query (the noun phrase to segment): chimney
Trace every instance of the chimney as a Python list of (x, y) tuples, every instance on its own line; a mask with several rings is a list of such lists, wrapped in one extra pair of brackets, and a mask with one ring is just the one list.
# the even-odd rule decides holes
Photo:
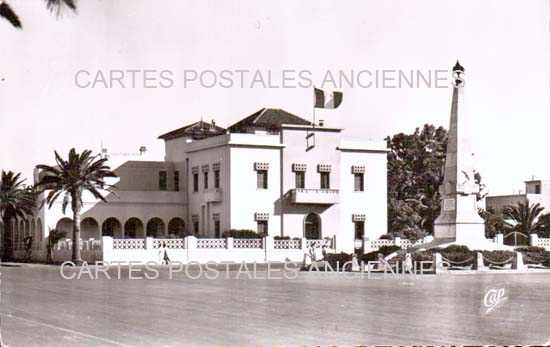
[(213, 132), (216, 128), (216, 125), (214, 119), (212, 119), (211, 124), (211, 129)]

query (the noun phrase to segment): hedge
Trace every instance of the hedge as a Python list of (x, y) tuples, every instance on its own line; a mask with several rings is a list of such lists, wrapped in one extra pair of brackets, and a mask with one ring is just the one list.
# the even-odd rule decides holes
[(252, 230), (242, 229), (231, 229), (231, 230), (223, 232), (222, 237), (223, 238), (229, 238), (227, 237), (246, 239), (254, 239), (263, 238), (264, 236)]

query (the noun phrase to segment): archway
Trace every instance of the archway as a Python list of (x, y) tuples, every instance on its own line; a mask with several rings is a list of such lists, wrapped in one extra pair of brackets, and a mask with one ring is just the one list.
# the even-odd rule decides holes
[(105, 236), (110, 236), (114, 238), (121, 238), (123, 237), (122, 232), (122, 228), (121, 224), (119, 220), (113, 217), (110, 217), (105, 220), (102, 225), (102, 235)]
[(150, 237), (160, 238), (165, 236), (165, 223), (159, 218), (155, 217), (155, 218), (150, 219), (146, 226), (147, 236)]
[(38, 242), (38, 239), (36, 235), (36, 225), (34, 219), (30, 221), (30, 229), (29, 236), (33, 237), (32, 238), (32, 248), (35, 249)]
[(89, 217), (85, 218), (81, 221), (81, 239), (83, 240), (87, 240), (92, 238), (97, 240), (100, 236), (99, 231), (99, 225), (97, 221), (93, 218)]
[(37, 230), (37, 249), (42, 249), (43, 241), (43, 236), (44, 234), (42, 222), (40, 218), (37, 221), (36, 232)]
[(23, 250), (23, 245), (22, 247), (24, 236), (25, 238), (24, 232), (25, 234), (25, 225), (23, 220), (22, 219), (19, 223), (17, 243), (17, 249), (21, 250), (22, 248)]
[(170, 221), (168, 225), (168, 234), (171, 235), (181, 238), (185, 237), (185, 223), (183, 219), (177, 217), (170, 220)]
[(73, 224), (73, 223), (72, 219), (65, 217), (61, 219), (56, 223), (56, 230), (65, 232), (66, 234), (66, 238), (72, 238)]
[(124, 229), (124, 238), (144, 238), (144, 232), (143, 223), (137, 218), (133, 217), (128, 220), (125, 224)]
[(30, 235), (30, 224), (29, 220), (25, 220), (25, 224), (24, 237), (26, 237)]
[(310, 213), (305, 217), (304, 222), (304, 234), (306, 239), (321, 239), (321, 219), (319, 215), (315, 213)]

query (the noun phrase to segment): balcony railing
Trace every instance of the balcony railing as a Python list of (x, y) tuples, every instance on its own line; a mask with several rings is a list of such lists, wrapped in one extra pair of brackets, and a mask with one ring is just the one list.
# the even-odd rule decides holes
[(213, 189), (209, 189), (205, 190), (204, 195), (204, 199), (206, 203), (211, 202), (221, 202), (222, 198), (222, 192), (221, 188), (211, 188)]
[(289, 196), (292, 203), (299, 204), (335, 204), (339, 203), (339, 190), (335, 189), (305, 189), (297, 188), (289, 191)]

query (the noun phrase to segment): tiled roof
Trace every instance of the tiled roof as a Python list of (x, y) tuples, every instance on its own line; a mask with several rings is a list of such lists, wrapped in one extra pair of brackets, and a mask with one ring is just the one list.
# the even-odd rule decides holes
[(225, 129), (216, 125), (212, 123), (205, 122), (201, 120), (202, 121), (197, 122), (169, 132), (159, 136), (158, 139), (168, 140), (180, 137), (186, 136), (190, 136), (195, 140), (204, 138), (214, 136), (220, 135), (225, 133)]
[(268, 129), (279, 129), (282, 124), (303, 125), (311, 125), (311, 122), (281, 109), (264, 108), (234, 124), (227, 129), (231, 132), (246, 132), (247, 128), (252, 126), (257, 127), (264, 127)]

